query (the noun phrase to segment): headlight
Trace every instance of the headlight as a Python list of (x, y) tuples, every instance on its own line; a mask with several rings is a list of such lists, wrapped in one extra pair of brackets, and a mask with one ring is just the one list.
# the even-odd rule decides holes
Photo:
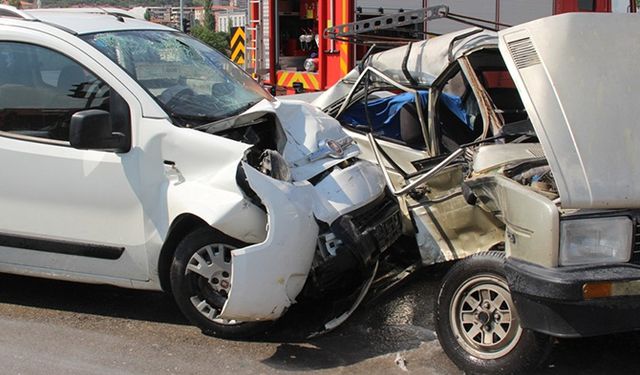
[(627, 262), (630, 258), (632, 244), (633, 228), (632, 221), (626, 217), (611, 217), (607, 218), (596, 218), (561, 221), (561, 229), (559, 263), (564, 266), (603, 263)]

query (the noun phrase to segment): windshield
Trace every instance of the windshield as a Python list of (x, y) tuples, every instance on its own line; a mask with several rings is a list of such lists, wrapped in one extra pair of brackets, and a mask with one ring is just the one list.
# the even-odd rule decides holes
[(196, 126), (239, 114), (263, 99), (273, 100), (272, 96), (261, 87), (246, 73), (221, 54), (199, 41), (186, 35), (170, 31), (133, 31), (109, 32), (85, 35), (81, 37), (119, 65), (154, 97), (171, 117), (174, 123), (181, 126)]

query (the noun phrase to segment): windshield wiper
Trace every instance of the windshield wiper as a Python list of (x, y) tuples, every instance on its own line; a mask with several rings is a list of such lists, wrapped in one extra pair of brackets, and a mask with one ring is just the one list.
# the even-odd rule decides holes
[(213, 133), (228, 129), (242, 124), (236, 124), (236, 119), (243, 113), (254, 106), (262, 100), (263, 99), (247, 103), (228, 115), (205, 124), (194, 127), (192, 128), (199, 130), (203, 130), (210, 133)]
[(220, 120), (220, 116), (196, 115), (184, 114), (180, 113), (172, 112), (170, 114), (171, 118), (175, 120), (179, 120), (181, 126), (192, 128), (196, 128), (197, 129), (205, 125), (199, 125), (193, 126), (192, 122), (202, 123), (204, 122), (208, 123), (213, 122)]

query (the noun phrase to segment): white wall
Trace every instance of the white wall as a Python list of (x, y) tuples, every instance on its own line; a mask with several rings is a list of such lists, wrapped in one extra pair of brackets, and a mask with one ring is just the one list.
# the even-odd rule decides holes
[[(553, 0), (500, 0), (499, 5), (499, 22), (504, 24), (513, 25), (526, 22), (535, 19), (552, 15), (553, 11)], [(433, 6), (443, 4), (449, 6), (451, 13), (474, 17), (487, 20), (496, 21), (496, 16), (497, 4), (496, 0), (427, 0), (427, 6)], [(427, 27), (427, 31), (440, 34), (472, 27), (455, 21), (445, 19), (429, 21)], [(493, 26), (490, 23), (485, 26)]]
[(500, 22), (511, 25), (523, 23), (536, 19), (552, 15), (553, 13), (553, 0), (538, 0), (534, 1), (528, 0), (500, 0)]
[(236, 27), (240, 26), (244, 27), (246, 23), (246, 14), (243, 12), (218, 12), (218, 15), (216, 27), (216, 31), (229, 32), (232, 27)]
[(355, 0), (356, 7), (362, 7), (365, 13), (371, 13), (371, 10), (377, 9), (381, 7), (385, 9), (393, 10), (402, 9), (409, 10), (422, 8), (422, 0)]

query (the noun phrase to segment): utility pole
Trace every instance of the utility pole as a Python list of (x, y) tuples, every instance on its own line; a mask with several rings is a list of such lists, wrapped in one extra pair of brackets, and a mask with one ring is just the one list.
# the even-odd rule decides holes
[(41, 8), (42, 7), (41, 0), (37, 0), (36, 5), (37, 8)]
[(183, 32), (184, 32), (184, 27), (183, 23), (184, 15), (184, 0), (180, 0), (179, 11), (179, 23), (180, 31)]

